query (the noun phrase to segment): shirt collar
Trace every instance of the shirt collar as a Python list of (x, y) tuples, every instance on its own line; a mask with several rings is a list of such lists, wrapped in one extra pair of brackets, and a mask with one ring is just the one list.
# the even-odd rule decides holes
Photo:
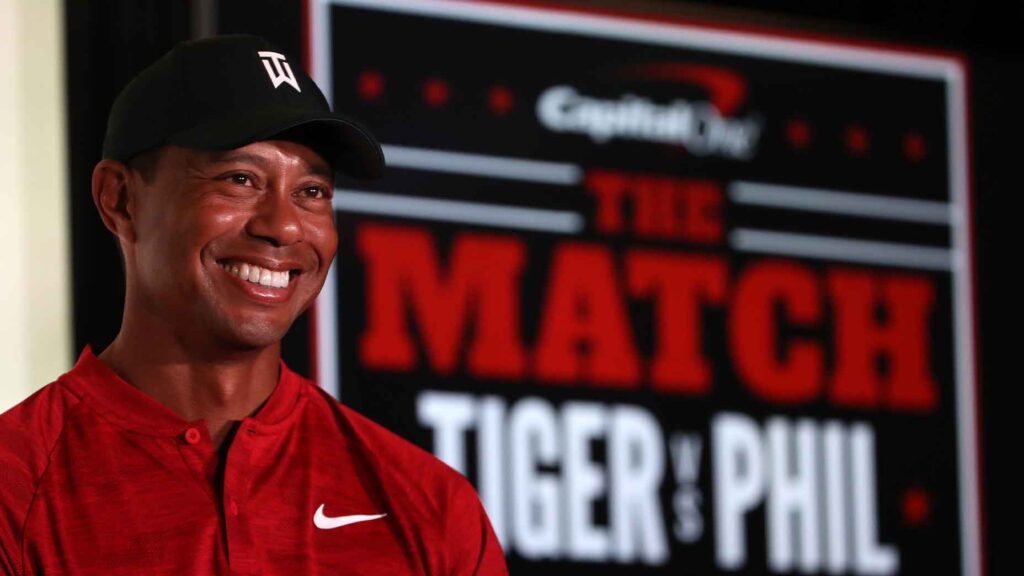
[[(91, 347), (86, 346), (74, 367), (59, 378), (60, 382), (78, 396), (83, 398), (103, 416), (118, 426), (140, 433), (163, 436), (174, 436), (200, 421), (189, 422), (165, 406), (130, 384), (119, 376), (91, 351)], [(281, 360), (278, 382), (270, 396), (261, 408), (249, 419), (261, 433), (273, 433), (283, 429), (294, 420), (306, 401), (306, 392), (303, 378), (293, 372)]]

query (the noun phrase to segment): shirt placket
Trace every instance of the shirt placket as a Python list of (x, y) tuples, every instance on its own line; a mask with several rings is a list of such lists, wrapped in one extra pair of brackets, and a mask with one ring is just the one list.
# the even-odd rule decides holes
[[(201, 421), (195, 421), (188, 424), (181, 432), (176, 435), (176, 441), (179, 442), (181, 455), (186, 466), (194, 475), (198, 486), (209, 496), (211, 508), (209, 511), (217, 520), (221, 524), (223, 533), (223, 510), (217, 499), (218, 490), (217, 481), (218, 455), (205, 424)], [(226, 542), (222, 536), (209, 545), (214, 549), (215, 563), (218, 567), (218, 573), (228, 561)]]
[(251, 458), (256, 431), (256, 424), (247, 418), (242, 423), (229, 449), (224, 471), (224, 476), (222, 508), (224, 512), (227, 551), (232, 574), (247, 575), (260, 573), (251, 528), (251, 511), (249, 505), (249, 500), (251, 477)]
[[(243, 421), (229, 448), (224, 466), (222, 486), (216, 486), (217, 453), (205, 426), (200, 422), (191, 423), (180, 435), (183, 445), (182, 453), (186, 462), (212, 497), (223, 526), (224, 557), (232, 575), (251, 575), (260, 573), (258, 562), (254, 552), (254, 546), (250, 524), (250, 516), (247, 505), (250, 485), (252, 440), (255, 434), (255, 422)], [(219, 505), (216, 499), (217, 494), (221, 495)]]

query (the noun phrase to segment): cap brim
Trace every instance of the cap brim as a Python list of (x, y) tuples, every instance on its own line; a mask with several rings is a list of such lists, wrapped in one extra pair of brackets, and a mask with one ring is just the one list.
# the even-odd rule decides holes
[(275, 107), (262, 110), (248, 111), (199, 125), (174, 135), (167, 139), (167, 143), (184, 147), (213, 150), (226, 150), (277, 137), (302, 143), (316, 150), (337, 171), (356, 178), (371, 179), (380, 178), (384, 168), (384, 156), (379, 144), (370, 132), (352, 120), (339, 115), (321, 112), (296, 111)]

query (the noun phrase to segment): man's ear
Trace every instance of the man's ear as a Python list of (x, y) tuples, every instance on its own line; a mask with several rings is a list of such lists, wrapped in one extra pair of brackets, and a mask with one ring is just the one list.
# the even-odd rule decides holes
[(131, 186), (132, 172), (125, 164), (116, 160), (104, 159), (95, 166), (92, 176), (92, 197), (104, 225), (123, 242), (135, 242), (135, 222), (133, 218), (134, 204), (134, 186)]

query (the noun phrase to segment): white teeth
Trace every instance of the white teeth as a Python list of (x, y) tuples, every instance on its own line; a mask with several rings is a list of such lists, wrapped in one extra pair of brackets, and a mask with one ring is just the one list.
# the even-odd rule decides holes
[(266, 286), (278, 288), (284, 288), (288, 287), (290, 276), (288, 271), (275, 271), (263, 268), (252, 264), (244, 263), (239, 264), (235, 263), (221, 265), (226, 271), (241, 278), (246, 281)]

